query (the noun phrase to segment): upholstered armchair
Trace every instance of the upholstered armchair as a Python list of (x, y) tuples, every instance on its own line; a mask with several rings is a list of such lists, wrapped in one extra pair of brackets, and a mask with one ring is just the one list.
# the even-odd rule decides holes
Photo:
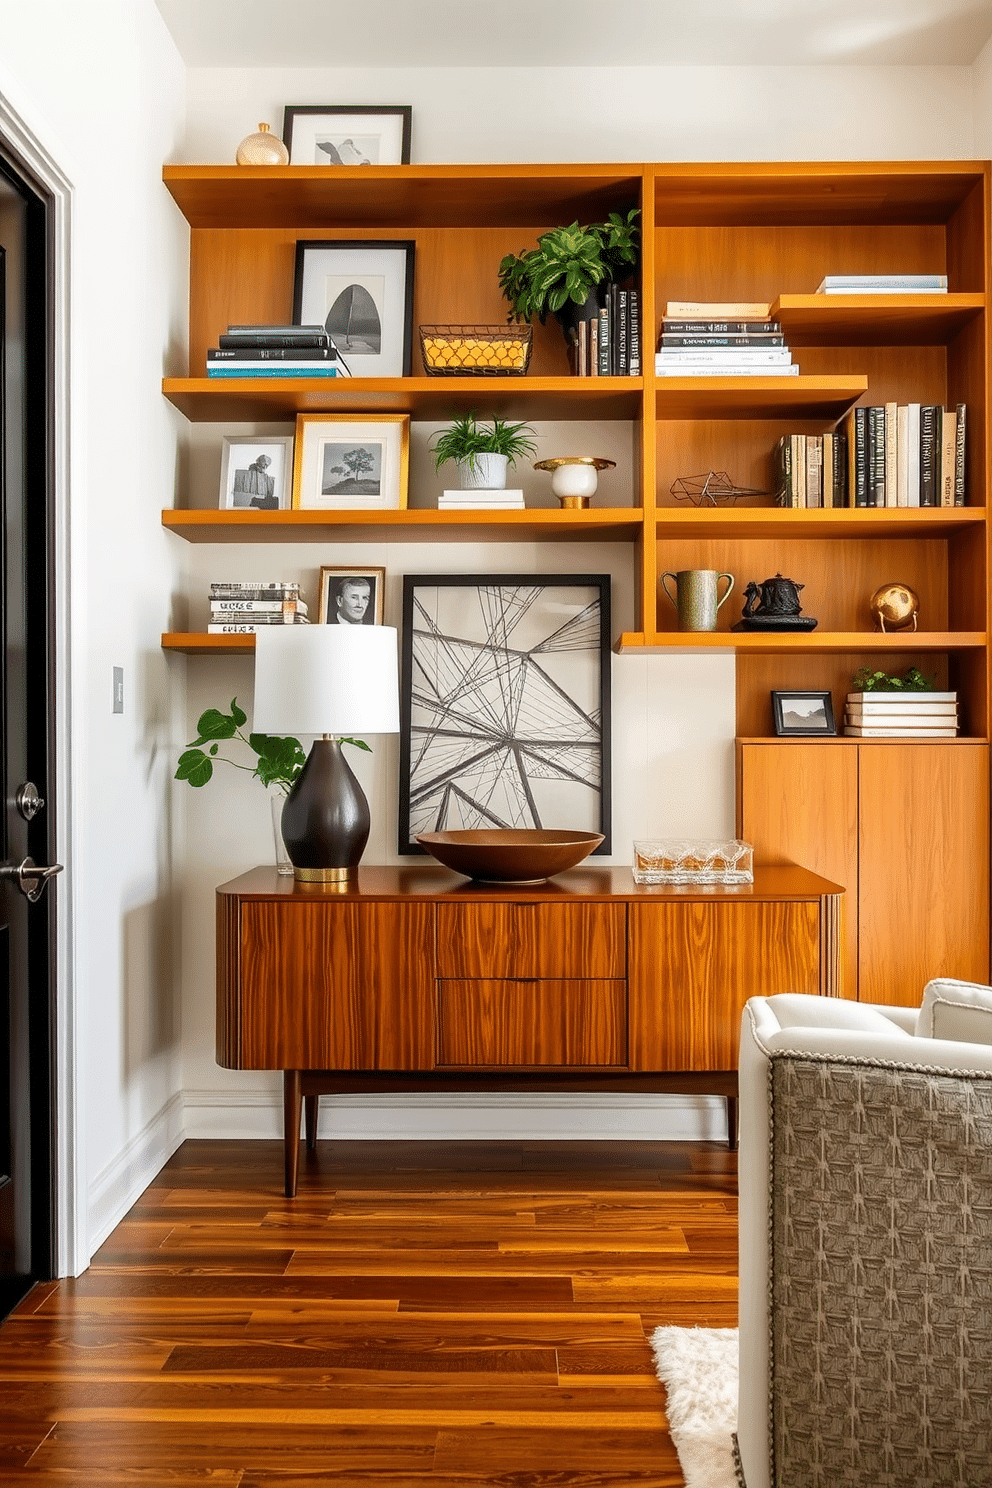
[(740, 1319), (739, 1468), (747, 1488), (973, 1488), (992, 1484), (992, 989), (949, 980), (930, 981), (919, 1012), (802, 995), (755, 996), (744, 1007), (740, 1055)]

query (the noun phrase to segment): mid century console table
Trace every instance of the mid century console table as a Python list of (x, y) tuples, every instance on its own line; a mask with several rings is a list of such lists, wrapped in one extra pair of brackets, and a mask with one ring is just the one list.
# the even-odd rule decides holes
[(284, 1071), (286, 1194), (296, 1193), (302, 1107), (309, 1147), (315, 1145), (319, 1094), (363, 1091), (568, 1089), (714, 1093), (727, 1097), (731, 1141), (736, 1128), (737, 1056), (741, 1009), (750, 994), (790, 991), (838, 996), (840, 887), (799, 867), (756, 867), (754, 885), (727, 887), (638, 887), (628, 868), (583, 866), (537, 886), (475, 884), (435, 864), (408, 867), (362, 867), (356, 884), (345, 889), (300, 885), (270, 869), (255, 869), (217, 889), (217, 1059), (224, 1068)]

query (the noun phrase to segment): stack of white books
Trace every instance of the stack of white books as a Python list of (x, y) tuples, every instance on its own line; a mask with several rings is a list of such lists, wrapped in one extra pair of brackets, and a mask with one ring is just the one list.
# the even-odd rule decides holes
[(444, 490), (438, 499), (438, 509), (460, 509), (464, 510), (483, 509), (495, 509), (504, 510), (524, 508), (523, 489), (477, 489), (461, 490)]
[(935, 692), (892, 691), (888, 692), (848, 692), (845, 713), (845, 735), (867, 738), (907, 738), (912, 737), (941, 738), (954, 737), (958, 734), (957, 691)]
[(876, 274), (826, 275), (815, 292), (821, 294), (874, 295), (886, 293), (899, 294), (946, 294), (948, 290), (947, 276), (939, 274), (910, 273), (906, 274)]
[(658, 377), (684, 377), (797, 376), (800, 370), (786, 344), (780, 323), (769, 318), (767, 307), (748, 303), (699, 305), (693, 308), (704, 313), (684, 314), (685, 305), (668, 302), (655, 357), (655, 372)]

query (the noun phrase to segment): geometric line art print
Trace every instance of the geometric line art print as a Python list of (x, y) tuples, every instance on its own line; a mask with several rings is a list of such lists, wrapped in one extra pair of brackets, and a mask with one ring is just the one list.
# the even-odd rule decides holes
[(402, 708), (399, 851), (418, 852), (417, 832), (478, 828), (556, 828), (600, 831), (606, 840), (596, 851), (609, 853), (610, 803), (609, 575), (445, 576), (409, 575), (404, 578), (404, 668)]

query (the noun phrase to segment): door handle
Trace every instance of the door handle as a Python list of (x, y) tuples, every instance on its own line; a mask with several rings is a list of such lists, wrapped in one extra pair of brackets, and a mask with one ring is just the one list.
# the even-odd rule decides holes
[(0, 879), (15, 879), (22, 893), (33, 903), (39, 900), (49, 880), (63, 871), (63, 865), (59, 864), (43, 867), (36, 865), (30, 857), (26, 857), (17, 867), (5, 865), (0, 867)]

